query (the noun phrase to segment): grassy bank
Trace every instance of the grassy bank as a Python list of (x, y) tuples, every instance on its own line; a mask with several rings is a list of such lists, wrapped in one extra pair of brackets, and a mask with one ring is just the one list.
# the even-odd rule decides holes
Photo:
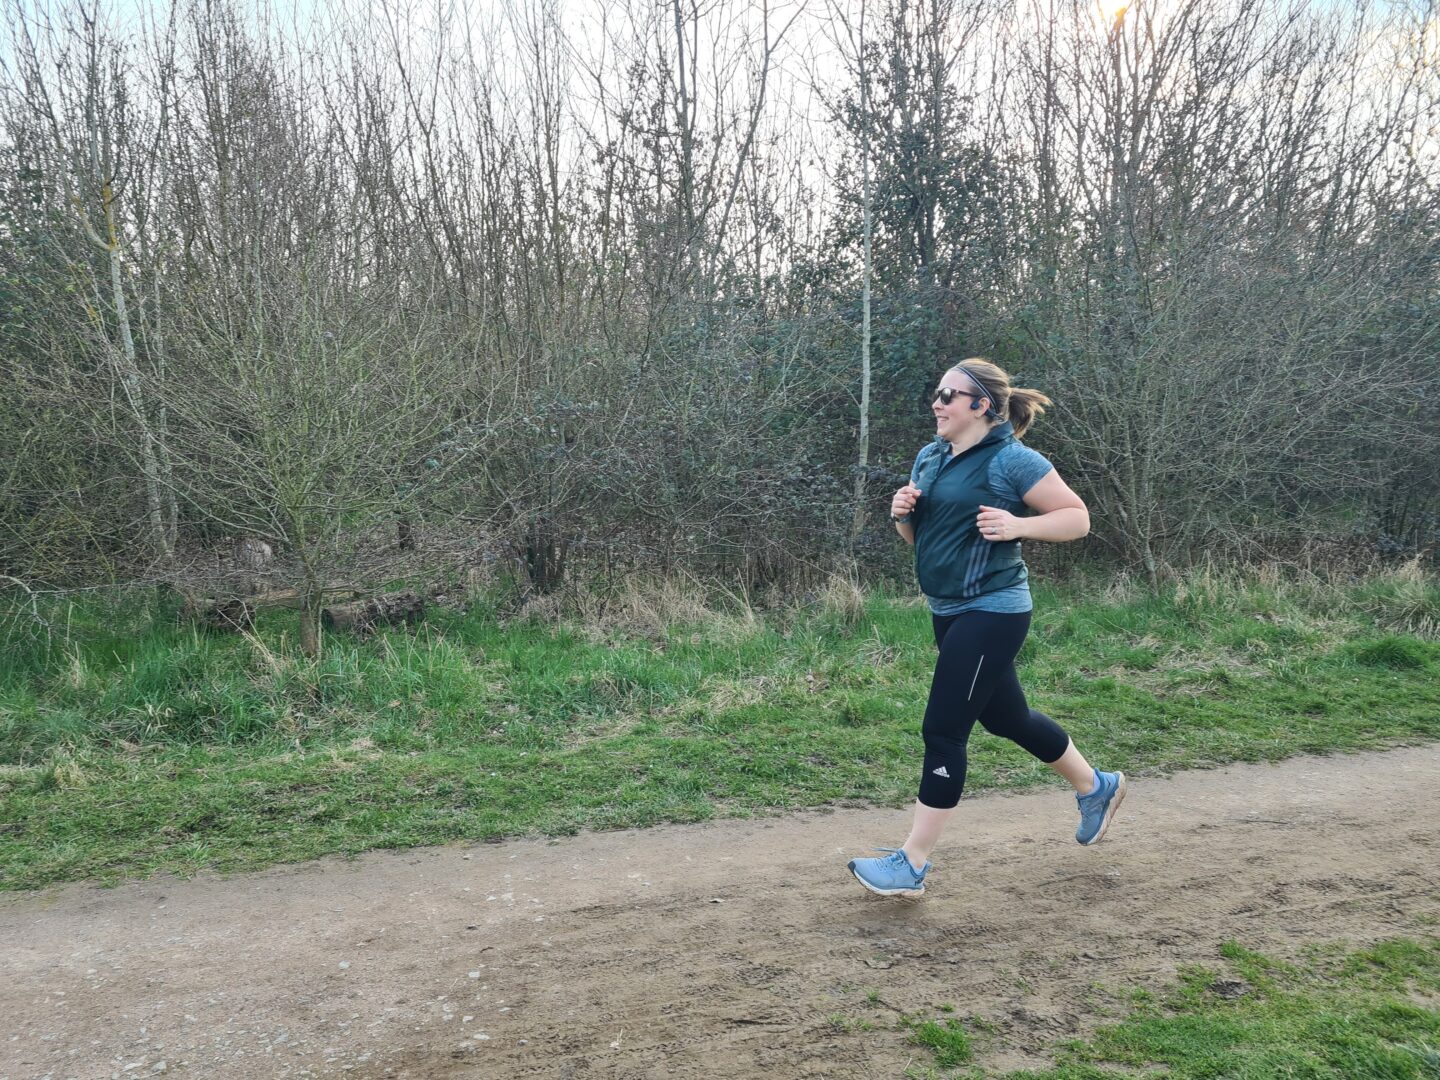
[[(981, 1018), (958, 1016), (954, 1006), (942, 1005), (929, 1015), (903, 1017), (911, 1042), (934, 1060), (906, 1070), (911, 1080), (1118, 1080), (1139, 1076), (1172, 1080), (1283, 1080), (1434, 1080), (1440, 1069), (1440, 941), (1427, 937), (1389, 940), (1359, 951), (1340, 946), (1317, 947), (1290, 961), (1264, 956), (1232, 941), (1221, 944), (1214, 964), (1187, 968), (1177, 982), (1159, 992), (1096, 987), (1096, 1011), (1124, 1018), (1101, 1027), (1092, 1037), (1052, 1048), (1056, 1066), (1047, 1070), (996, 1073), (972, 1063), (984, 1055), (993, 1027)], [(847, 1029), (874, 1024), (877, 1012), (861, 1003), (833, 1019)]]
[[(81, 877), (109, 880), (161, 870), (246, 869), (333, 852), (679, 821), (857, 800), (899, 805), (914, 797), (920, 715), (935, 654), (926, 612), (911, 599), (864, 597), (840, 584), (812, 602), (761, 614), (732, 599), (709, 605), (675, 588), (630, 593), (577, 619), (498, 617), (491, 606), (439, 613), (423, 628), (357, 641), (335, 638), (318, 664), (300, 658), (279, 616), (246, 639), (181, 629), (165, 610), (68, 607), (45, 634), (13, 635), (0, 675), (0, 886), (23, 889)], [(1035, 705), (1057, 717), (1098, 763), (1144, 772), (1388, 745), (1440, 736), (1440, 589), (1411, 575), (1326, 587), (1194, 577), (1155, 597), (1121, 584), (1041, 590), (1021, 674)], [(971, 791), (1054, 782), (1047, 768), (983, 733), (972, 742)]]

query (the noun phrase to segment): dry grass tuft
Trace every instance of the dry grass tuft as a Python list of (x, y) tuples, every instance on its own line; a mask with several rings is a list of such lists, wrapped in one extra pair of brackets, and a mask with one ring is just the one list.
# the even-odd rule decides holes
[(613, 597), (607, 599), (604, 612), (597, 613), (586, 620), (587, 624), (633, 631), (648, 637), (663, 637), (668, 628), (708, 623), (714, 614), (706, 603), (704, 592), (696, 583), (673, 579), (638, 578), (628, 580)]
[(271, 675), (277, 678), (284, 676), (294, 665), (293, 661), (267, 646), (265, 642), (252, 631), (241, 629), (242, 635), (251, 648), (253, 656), (258, 666), (267, 669)]
[(567, 622), (576, 627), (591, 644), (601, 644), (617, 635), (662, 640), (672, 628), (689, 626), (719, 626), (732, 633), (737, 626), (754, 630), (760, 622), (745, 596), (721, 589), (738, 610), (716, 609), (707, 600), (705, 587), (689, 578), (634, 577), (608, 589), (579, 589), (563, 594), (538, 594), (527, 597), (515, 616), (522, 621), (551, 624)]
[(68, 752), (60, 752), (52, 757), (45, 767), (45, 771), (55, 787), (64, 790), (71, 790), (89, 788), (91, 780), (90, 775), (79, 761)]
[(704, 705), (708, 712), (717, 713), (734, 708), (760, 704), (775, 690), (776, 682), (773, 678), (765, 676), (747, 678), (708, 678), (701, 689), (708, 690)]
[(1440, 585), (1429, 578), (1418, 556), (1378, 577), (1375, 591), (1365, 604), (1366, 611), (1382, 629), (1402, 632), (1433, 640), (1440, 639)]
[(899, 649), (895, 646), (882, 641), (878, 627), (872, 627), (872, 635), (863, 641), (856, 653), (856, 663), (862, 667), (872, 669), (883, 669), (894, 665), (899, 655)]
[(1100, 598), (1104, 603), (1116, 605), (1126, 604), (1135, 600), (1143, 593), (1143, 587), (1129, 571), (1121, 570), (1112, 576), (1101, 591)]
[(830, 573), (821, 587), (817, 597), (818, 606), (823, 614), (838, 621), (845, 626), (854, 626), (860, 622), (866, 611), (866, 597), (855, 566), (850, 564), (841, 569)]

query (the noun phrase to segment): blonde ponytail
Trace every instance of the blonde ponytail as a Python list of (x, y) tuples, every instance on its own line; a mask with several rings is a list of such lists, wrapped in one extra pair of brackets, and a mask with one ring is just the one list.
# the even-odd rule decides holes
[(978, 357), (964, 360), (951, 369), (962, 371), (975, 380), (992, 395), (991, 402), (996, 416), (1011, 423), (1016, 437), (1022, 437), (1036, 418), (1044, 413), (1046, 407), (1053, 403), (1049, 397), (1035, 389), (1011, 387), (1009, 375), (990, 361)]
[(1009, 397), (1007, 415), (1013, 426), (1016, 437), (1022, 437), (1035, 418), (1043, 414), (1046, 407), (1053, 403), (1049, 397), (1037, 390), (1026, 388), (1011, 388)]

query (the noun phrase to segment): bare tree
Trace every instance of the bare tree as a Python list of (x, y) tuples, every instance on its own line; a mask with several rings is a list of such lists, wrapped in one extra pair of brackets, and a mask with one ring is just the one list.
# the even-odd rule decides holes
[(891, 0), (848, 7), (737, 0), (558, 8), (551, 0), (317, 11), (313, 32), (217, 0), (150, 11), (141, 32), (63, 4), (55, 26), (19, 4), (5, 9), (9, 67), (0, 72), (0, 299), (0, 557), (11, 576), (92, 580), (144, 573), (173, 555), (172, 580), (192, 581), (231, 534), (273, 550), (269, 573), (307, 597), (306, 648), (319, 648), (315, 608), (333, 582), (373, 582), (492, 559), (539, 591), (633, 569), (689, 570), (781, 583), (845, 552), (888, 559), (879, 532), (864, 533), (867, 484), (899, 477), (924, 433), (924, 392), (953, 355), (987, 352), (1059, 403), (1033, 435), (1095, 507), (1096, 545), (1159, 582), (1168, 566), (1215, 552), (1251, 558), (1373, 516), (1396, 545), (1422, 548), (1436, 507), (1436, 248), (1440, 227), (1433, 128), (1435, 7), (1141, 0), (1104, 22), (1089, 0)]
[(872, 232), (871, 145), (873, 135), (871, 128), (872, 114), (869, 67), (871, 58), (867, 50), (865, 21), (867, 11), (866, 0), (862, 0), (853, 27), (845, 13), (832, 3), (830, 7), (831, 20), (843, 37), (841, 49), (848, 70), (858, 90), (860, 119), (855, 135), (861, 166), (861, 293), (860, 382), (857, 461), (855, 467), (850, 535), (852, 544), (861, 536), (866, 520), (866, 478), (869, 466), (871, 373), (871, 291), (872, 273), (871, 254)]
[[(1373, 164), (1413, 105), (1404, 88), (1362, 90), (1354, 74), (1371, 25), (1363, 12), (1347, 25), (1338, 12), (1279, 11), (1259, 0), (1244, 0), (1222, 14), (1203, 4), (1133, 5), (1110, 26), (1097, 26), (1083, 5), (1057, 1), (1035, 6), (1031, 43), (1021, 48), (1029, 143), (1038, 148), (1035, 220), (1042, 228), (1025, 333), (1060, 404), (1065, 452), (1079, 464), (1100, 513), (1101, 537), (1155, 580), (1162, 566), (1205, 544), (1234, 543), (1260, 529), (1284, 532), (1283, 518), (1322, 502), (1293, 494), (1358, 480), (1356, 435), (1413, 392), (1410, 377), (1361, 345), (1360, 334), (1387, 302), (1382, 267), (1403, 249), (1366, 242)], [(1359, 401), (1346, 391), (1364, 385)]]
[[(24, 113), (20, 120), (34, 140), (46, 140), (45, 165), (64, 191), (66, 205), (100, 260), (86, 260), (81, 252), (67, 252), (73, 267), (87, 270), (84, 285), (93, 302), (86, 307), (87, 325), (113, 376), (127, 420), (134, 426), (134, 458), (138, 459), (149, 538), (155, 557), (165, 564), (173, 559), (174, 536), (173, 505), (165, 496), (166, 450), (153, 414), (151, 379), (142, 372), (133, 331), (130, 294), (135, 282), (127, 256), (132, 225), (125, 211), (125, 191), (140, 164), (135, 144), (145, 137), (137, 128), (145, 122), (132, 104), (131, 77), (125, 50), (106, 35), (93, 12), (74, 12), (72, 21), (58, 28), (17, 16), (13, 25)], [(52, 80), (41, 69), (52, 63), (59, 77)]]

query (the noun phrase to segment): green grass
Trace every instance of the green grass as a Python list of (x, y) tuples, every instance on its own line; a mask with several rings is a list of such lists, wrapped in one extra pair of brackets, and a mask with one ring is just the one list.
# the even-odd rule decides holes
[[(159, 871), (234, 870), (368, 849), (707, 819), (855, 800), (899, 806), (913, 798), (922, 712), (935, 654), (927, 613), (909, 599), (841, 597), (759, 615), (737, 603), (689, 607), (669, 621), (637, 602), (591, 622), (500, 621), (491, 608), (435, 613), (425, 626), (361, 641), (335, 637), (318, 664), (298, 656), (285, 612), (263, 618), (253, 639), (182, 628), (161, 606), (75, 607), (50, 615), (46, 629), (16, 618), (0, 630), (0, 888), (29, 888), (86, 877), (108, 882)], [(1408, 580), (1323, 589), (1197, 577), (1155, 597), (1119, 587), (1039, 588), (1033, 632), (1022, 654), (1022, 678), (1035, 705), (1058, 718), (1093, 759), (1137, 773), (1410, 743), (1440, 736), (1440, 646), (1433, 638), (1436, 587)], [(970, 791), (1054, 783), (1048, 768), (982, 732), (972, 742)]]
[[(1127, 992), (1098, 988), (1105, 1011), (1123, 1018), (1099, 1027), (1091, 1037), (1034, 1049), (1055, 1060), (1047, 1069), (997, 1072), (982, 1064), (997, 1028), (978, 1016), (962, 1022), (949, 1015), (954, 1007), (940, 1005), (929, 1015), (903, 1015), (891, 1030), (906, 1031), (908, 1042), (929, 1051), (904, 1072), (914, 1080), (1185, 1080), (1433, 1080), (1440, 1075), (1440, 940), (1401, 938), (1360, 949), (1312, 945), (1298, 958), (1285, 961), (1263, 955), (1232, 941), (1221, 943), (1215, 965), (1189, 967), (1170, 985), (1157, 991), (1135, 988)], [(854, 1020), (838, 1013), (830, 1022), (838, 1032), (858, 1031)]]
[(1316, 949), (1301, 962), (1285, 963), (1254, 953), (1231, 941), (1222, 947), (1223, 968), (1195, 967), (1184, 972), (1181, 981), (1164, 995), (1137, 994), (1131, 1013), (1119, 1023), (1101, 1028), (1091, 1039), (1072, 1042), (1059, 1051), (1055, 1069), (1009, 1073), (1006, 1080), (1112, 1080), (1139, 1075), (1179, 1080), (1281, 1080), (1436, 1080), (1440, 1068), (1440, 942), (1399, 939), (1362, 950)]
[(919, 1021), (913, 1028), (910, 1039), (918, 1045), (929, 1049), (934, 1057), (934, 1064), (943, 1069), (952, 1068), (969, 1062), (973, 1054), (971, 1042), (960, 1021), (947, 1017), (938, 1019)]

